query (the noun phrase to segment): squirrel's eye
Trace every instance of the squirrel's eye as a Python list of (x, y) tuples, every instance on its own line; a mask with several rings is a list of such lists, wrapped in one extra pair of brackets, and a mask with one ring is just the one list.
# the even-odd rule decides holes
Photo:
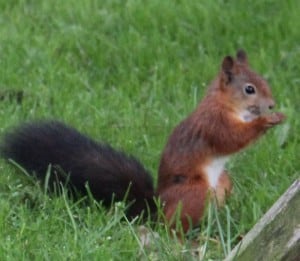
[(244, 88), (246, 94), (252, 95), (250, 94), (255, 94), (256, 90), (255, 92), (255, 87), (254, 86), (250, 84), (246, 84)]

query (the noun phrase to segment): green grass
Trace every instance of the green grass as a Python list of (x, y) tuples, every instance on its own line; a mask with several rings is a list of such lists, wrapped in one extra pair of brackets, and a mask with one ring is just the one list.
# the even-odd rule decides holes
[[(62, 120), (98, 140), (104, 140), (138, 157), (156, 177), (160, 154), (173, 127), (195, 108), (205, 91), (207, 85), (217, 73), (223, 56), (234, 53), (240, 47), (247, 50), (250, 62), (255, 69), (268, 79), (277, 102), (277, 109), (287, 114), (288, 118), (285, 124), (271, 131), (256, 144), (233, 158), (228, 167), (234, 182), (234, 193), (228, 202), (228, 206), (220, 211), (217, 217), (213, 208), (209, 210), (200, 231), (195, 231), (201, 239), (199, 244), (206, 259), (220, 260), (257, 221), (295, 179), (299, 177), (299, 154), (300, 48), (300, 1), (279, 1), (221, 1), (128, 0), (76, 1), (0, 0), (0, 93), (1, 133), (20, 122), (41, 118), (53, 118)], [(114, 206), (108, 211), (103, 209), (96, 202), (86, 207), (63, 196), (50, 196), (43, 194), (43, 189), (1, 160), (0, 191), (0, 260), (148, 260), (189, 260), (197, 257), (189, 250), (190, 242), (181, 245), (168, 236), (165, 227), (159, 223), (153, 230), (158, 232), (159, 237), (149, 249), (141, 249), (137, 234), (137, 222), (129, 223), (122, 219), (122, 207)], [(23, 92), (22, 103), (18, 102), (17, 92)]]

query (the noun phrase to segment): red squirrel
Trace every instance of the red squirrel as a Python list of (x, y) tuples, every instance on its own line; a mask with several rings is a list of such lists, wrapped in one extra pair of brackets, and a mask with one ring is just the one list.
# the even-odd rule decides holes
[(207, 94), (193, 113), (181, 122), (173, 131), (162, 154), (159, 167), (157, 191), (155, 192), (151, 176), (138, 160), (105, 144), (96, 142), (73, 129), (57, 121), (43, 121), (24, 124), (6, 134), (0, 148), (2, 158), (14, 160), (30, 173), (34, 173), (38, 178), (45, 179), (49, 164), (51, 164), (51, 175), (49, 184), (67, 183), (82, 193), (87, 193), (86, 189), (87, 185), (94, 198), (102, 201), (104, 205), (110, 206), (112, 200), (121, 200), (125, 198), (130, 202), (127, 212), (128, 217), (134, 217), (144, 211), (156, 212), (155, 198), (159, 197), (163, 204), (163, 208), (167, 222), (170, 226), (174, 226), (173, 217), (179, 204), (181, 205), (180, 219), (184, 233), (198, 224), (201, 219), (208, 195), (216, 196), (218, 204), (223, 204), (226, 194), (230, 193), (232, 185), (224, 167), (231, 155), (244, 148), (254, 141), (270, 128), (282, 122), (285, 117), (282, 113), (276, 112), (271, 113), (275, 103), (272, 97), (271, 91), (266, 81), (250, 69), (245, 51), (238, 51), (236, 59), (230, 56), (224, 58), (219, 74), (209, 87)]
[(237, 52), (236, 60), (230, 56), (225, 57), (222, 63), (221, 71), (209, 87), (207, 94), (193, 113), (181, 122), (173, 131), (167, 143), (161, 158), (159, 169), (157, 191), (165, 205), (164, 210), (167, 220), (171, 220), (179, 202), (183, 205), (180, 218), (184, 231), (188, 230), (190, 222), (193, 226), (197, 225), (203, 213), (207, 196), (209, 191), (215, 195), (219, 204), (224, 203), (225, 195), (231, 191), (232, 186), (228, 175), (224, 169), (225, 164), (231, 155), (241, 150), (261, 136), (268, 129), (282, 122), (285, 117), (281, 112), (270, 112), (275, 105), (268, 83), (250, 68), (248, 64), (246, 53), (241, 50)]

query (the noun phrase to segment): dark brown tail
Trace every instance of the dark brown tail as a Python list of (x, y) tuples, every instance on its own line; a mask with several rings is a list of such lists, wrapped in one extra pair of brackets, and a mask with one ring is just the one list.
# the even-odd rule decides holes
[(40, 179), (44, 180), (50, 163), (52, 167), (50, 182), (53, 183), (62, 182), (64, 185), (68, 180), (80, 193), (87, 193), (86, 186), (88, 184), (89, 189), (95, 199), (103, 201), (104, 205), (110, 205), (113, 199), (116, 201), (121, 201), (126, 197), (127, 201), (131, 203), (127, 213), (131, 217), (140, 214), (143, 210), (156, 208), (153, 201), (154, 191), (152, 177), (137, 159), (115, 150), (107, 144), (100, 144), (83, 135), (74, 129), (56, 121), (44, 121), (25, 124), (6, 134), (0, 148), (2, 158), (12, 159), (26, 169), (30, 174), (34, 173)]

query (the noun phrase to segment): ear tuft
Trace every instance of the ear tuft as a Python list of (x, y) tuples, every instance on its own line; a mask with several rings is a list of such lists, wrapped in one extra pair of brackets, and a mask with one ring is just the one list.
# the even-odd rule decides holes
[(234, 65), (234, 61), (233, 57), (230, 56), (226, 56), (223, 60), (222, 65), (222, 69), (224, 72), (231, 71), (232, 71)]
[(233, 57), (229, 56), (226, 56), (223, 60), (222, 64), (222, 68), (223, 74), (225, 77), (225, 82), (227, 83), (231, 82), (233, 77), (234, 61)]
[(247, 64), (247, 55), (245, 51), (241, 49), (239, 50), (238, 50), (236, 55), (238, 63), (239, 62), (245, 64)]

